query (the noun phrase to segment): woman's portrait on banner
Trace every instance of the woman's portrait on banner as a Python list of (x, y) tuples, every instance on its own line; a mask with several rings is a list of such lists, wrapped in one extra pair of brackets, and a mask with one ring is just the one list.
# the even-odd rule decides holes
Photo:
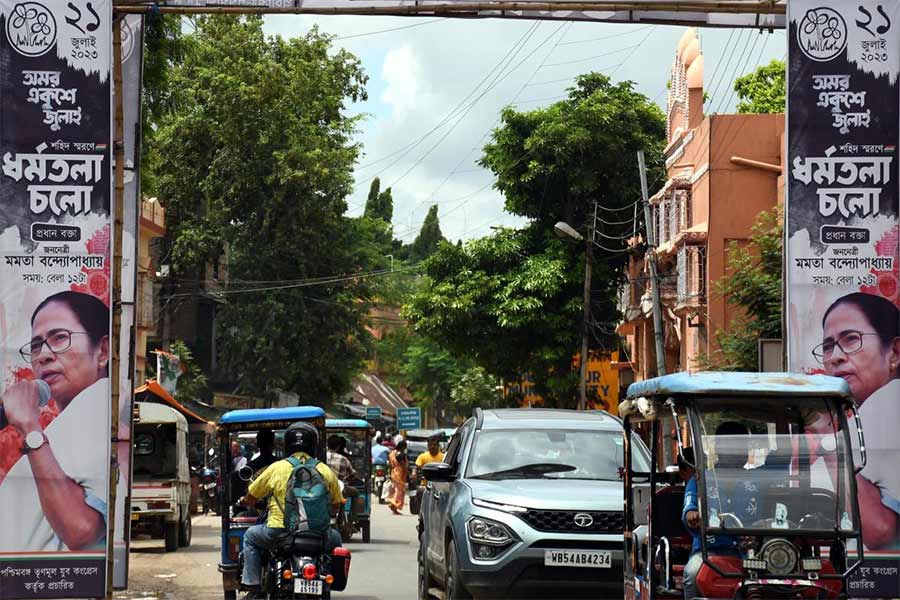
[[(109, 455), (104, 452), (97, 452), (96, 441), (109, 435), (108, 410), (109, 399), (110, 311), (105, 303), (93, 295), (72, 291), (63, 291), (45, 298), (35, 307), (30, 319), (31, 335), (18, 350), (21, 360), (30, 367), (33, 378), (24, 378), (5, 387), (1, 399), (5, 422), (22, 438), (18, 456), (0, 484), (0, 552), (87, 550), (103, 550), (106, 544)], [(46, 427), (42, 427), (42, 405), (52, 401), (58, 414)]]
[(867, 464), (857, 478), (864, 544), (871, 549), (900, 548), (900, 468), (895, 460), (900, 446), (900, 309), (892, 302), (880, 296), (855, 291), (839, 298), (827, 308), (822, 321), (822, 342), (813, 349), (813, 354), (822, 365), (826, 374), (842, 378), (846, 381), (859, 408), (867, 454)]

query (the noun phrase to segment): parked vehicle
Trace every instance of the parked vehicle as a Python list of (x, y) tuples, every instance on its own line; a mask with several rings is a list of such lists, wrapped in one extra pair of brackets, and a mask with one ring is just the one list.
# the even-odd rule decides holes
[[(251, 474), (251, 468), (236, 469), (231, 452), (232, 441), (255, 442), (257, 431), (270, 429), (275, 435), (275, 457), (283, 458), (283, 432), (293, 422), (304, 421), (313, 424), (319, 432), (319, 447), (316, 458), (324, 462), (326, 458), (325, 443), (325, 412), (319, 407), (302, 406), (270, 409), (252, 409), (231, 411), (222, 416), (217, 428), (218, 452), (222, 482), (221, 506), (221, 560), (218, 567), (222, 575), (225, 600), (236, 600), (242, 564), (243, 536), (247, 529), (256, 523), (259, 514), (236, 503), (245, 494)], [(332, 591), (341, 591), (346, 582), (350, 556), (346, 550), (338, 549), (331, 557), (325, 557), (306, 539), (272, 554), (266, 572), (271, 598), (327, 598)], [(321, 564), (329, 558), (332, 562), (332, 572), (323, 574)], [(317, 575), (306, 579), (312, 573), (307, 564), (315, 565)], [(325, 574), (335, 577), (330, 583), (324, 578)]]
[[(583, 595), (606, 598), (622, 597), (623, 485), (620, 479), (624, 445), (621, 420), (608, 414), (536, 409), (506, 409), (479, 411), (456, 431), (448, 446), (444, 463), (431, 463), (422, 470), (428, 482), (422, 504), (419, 525), (419, 599), (427, 599), (430, 589), (442, 590), (446, 598), (520, 597), (567, 598)], [(650, 465), (642, 442), (635, 437), (636, 459)]]
[(133, 439), (133, 481), (131, 505), (131, 524), (134, 532), (145, 532), (155, 537), (163, 538), (166, 552), (171, 552), (190, 545), (192, 531), (189, 507), (191, 490), (187, 448), (187, 438), (188, 426), (185, 417), (171, 407), (155, 403), (137, 402), (135, 408)]
[(347, 440), (348, 458), (361, 479), (352, 483), (360, 494), (354, 499), (348, 498), (343, 511), (344, 513), (339, 530), (344, 541), (349, 541), (354, 533), (361, 533), (363, 543), (369, 543), (371, 532), (370, 518), (372, 489), (371, 484), (372, 458), (370, 441), (372, 434), (371, 427), (367, 421), (358, 419), (327, 419), (326, 424), (326, 436), (339, 435)]
[[(625, 599), (684, 598), (683, 573), (692, 551), (703, 557), (696, 577), (697, 595), (706, 598), (766, 599), (847, 597), (847, 577), (861, 563), (862, 553), (848, 566), (848, 541), (862, 549), (855, 474), (865, 465), (865, 450), (859, 420), (855, 419), (856, 432), (852, 435), (846, 415), (857, 412), (846, 382), (838, 378), (782, 373), (679, 373), (632, 384), (619, 408), (627, 432), (637, 425), (649, 430), (654, 468), (647, 470), (643, 450), (632, 444), (625, 452), (626, 484)], [(698, 551), (682, 521), (686, 480), (697, 490)], [(684, 468), (696, 468), (696, 475), (685, 478), (676, 462)]]

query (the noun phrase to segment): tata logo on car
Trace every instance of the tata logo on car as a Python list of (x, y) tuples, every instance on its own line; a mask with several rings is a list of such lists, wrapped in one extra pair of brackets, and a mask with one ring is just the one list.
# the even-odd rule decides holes
[(585, 513), (579, 513), (574, 516), (574, 521), (575, 525), (581, 528), (587, 528), (593, 525), (594, 521), (593, 517), (589, 514)]

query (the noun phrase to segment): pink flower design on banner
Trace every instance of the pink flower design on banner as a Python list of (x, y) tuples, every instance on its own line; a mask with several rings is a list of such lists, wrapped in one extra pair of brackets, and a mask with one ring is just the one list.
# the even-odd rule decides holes
[(877, 283), (873, 286), (860, 286), (860, 292), (881, 296), (889, 300), (900, 308), (900, 270), (900, 266), (896, 252), (900, 241), (900, 226), (895, 226), (887, 232), (875, 245), (877, 256), (894, 256), (893, 271), (878, 271), (873, 269), (869, 272), (877, 276)]
[(93, 295), (102, 301), (110, 307), (110, 227), (109, 223), (95, 233), (85, 244), (89, 254), (102, 254), (104, 258), (104, 265), (102, 269), (92, 269), (82, 268), (82, 272), (86, 274), (86, 282), (82, 284), (72, 284), (70, 290)]

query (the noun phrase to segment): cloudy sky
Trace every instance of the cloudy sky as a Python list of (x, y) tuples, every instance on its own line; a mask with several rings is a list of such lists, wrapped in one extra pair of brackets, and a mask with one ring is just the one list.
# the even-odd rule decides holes
[[(393, 189), (395, 237), (408, 241), (413, 240), (431, 204), (438, 203), (443, 234), (450, 239), (469, 239), (490, 233), (491, 226), (516, 225), (518, 217), (504, 213), (502, 197), (491, 187), (493, 175), (475, 164), (503, 106), (514, 103), (519, 110), (530, 110), (557, 101), (578, 74), (595, 71), (635, 82), (638, 90), (664, 107), (666, 82), (677, 42), (684, 31), (684, 27), (487, 19), (481, 20), (349, 16), (331, 17), (283, 15), (266, 17), (267, 32), (288, 37), (302, 34), (314, 25), (338, 38), (335, 43), (359, 56), (369, 77), (367, 102), (354, 105), (351, 111), (368, 114), (359, 135), (365, 151), (356, 169), (356, 190), (349, 200), (350, 214), (361, 214), (372, 177), (379, 176), (383, 186)], [(706, 66), (707, 112), (731, 112), (736, 102), (731, 81), (774, 58), (785, 58), (785, 32), (764, 33), (748, 30), (701, 29), (700, 35)]]

